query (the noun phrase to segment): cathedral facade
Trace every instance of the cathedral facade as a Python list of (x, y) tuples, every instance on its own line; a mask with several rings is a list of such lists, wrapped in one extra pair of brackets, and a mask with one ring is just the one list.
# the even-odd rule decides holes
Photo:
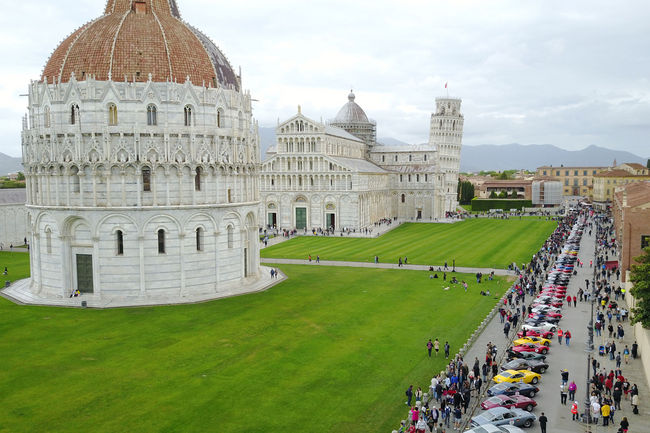
[(246, 284), (259, 277), (259, 153), (257, 125), (252, 116), (251, 95), (241, 89), (241, 79), (215, 44), (201, 32), (181, 20), (175, 0), (108, 0), (104, 14), (75, 31), (52, 53), (39, 80), (30, 83), (28, 114), (23, 122), (22, 147), (27, 189), (27, 224), (31, 247), (31, 292), (38, 297), (66, 298), (78, 290), (88, 299), (163, 299), (173, 303), (199, 295), (218, 294), (235, 286), (245, 290)]
[(297, 114), (278, 125), (276, 129), (277, 143), (266, 152), (270, 156), (262, 162), (260, 184), (261, 199), (259, 212), (267, 228), (309, 230), (313, 229), (334, 230), (350, 229), (362, 230), (385, 218), (419, 221), (439, 220), (455, 210), (458, 204), (456, 199), (464, 118), (460, 111), (461, 100), (454, 98), (436, 98), (436, 112), (431, 115), (429, 141), (426, 145), (386, 146), (376, 142), (376, 123), (368, 118), (364, 111), (355, 101), (355, 95), (351, 92), (346, 103), (333, 120), (327, 123), (318, 122), (303, 115), (299, 107)]

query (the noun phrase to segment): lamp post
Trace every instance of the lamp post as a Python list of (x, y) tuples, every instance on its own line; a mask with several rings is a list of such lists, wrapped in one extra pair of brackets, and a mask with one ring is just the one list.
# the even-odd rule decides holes
[[(592, 367), (592, 355), (594, 351), (594, 304), (597, 292), (596, 285), (597, 265), (593, 267), (592, 286), (590, 296), (591, 311), (590, 316), (590, 320), (588, 326), (588, 334), (585, 351), (587, 352), (587, 366), (585, 398), (585, 411), (584, 420), (587, 424), (588, 432), (591, 432), (591, 421), (592, 423), (590, 407), (590, 371)], [(598, 244), (597, 242), (598, 238), (597, 231), (594, 232), (594, 262), (597, 262)], [(596, 373), (594, 370), (594, 377)]]

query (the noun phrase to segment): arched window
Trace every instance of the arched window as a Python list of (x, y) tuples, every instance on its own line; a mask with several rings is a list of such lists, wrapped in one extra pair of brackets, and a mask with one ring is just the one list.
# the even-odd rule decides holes
[(412, 156), (413, 155), (409, 154), (409, 161), (412, 161)]
[(227, 203), (231, 203), (232, 202), (232, 198), (231, 189), (228, 189), (227, 192)]
[(117, 107), (115, 104), (110, 104), (108, 107), (108, 113), (109, 115), (108, 124), (112, 126), (116, 126), (118, 124)]
[(427, 161), (427, 154), (424, 154), (424, 161)]
[(184, 107), (184, 125), (187, 126), (191, 126), (192, 124), (192, 107), (188, 105)]
[(196, 251), (203, 251), (203, 236), (204, 230), (200, 227), (199, 226), (196, 230)]
[(123, 233), (121, 230), (117, 230), (116, 235), (117, 248), (116, 251), (117, 251), (117, 255), (123, 255), (124, 253), (123, 237)]
[(401, 202), (404, 203), (405, 203), (405, 194), (402, 194), (401, 197)]
[(43, 124), (45, 128), (49, 128), (51, 124), (50, 117), (50, 108), (51, 107), (48, 106), (44, 107), (43, 118)]
[(75, 124), (79, 122), (79, 107), (76, 103), (71, 106), (70, 115), (70, 124), (74, 125)]
[(382, 155), (382, 162), (385, 162), (385, 155)]
[(151, 191), (151, 169), (147, 167), (143, 167), (145, 168), (142, 168), (142, 175), (143, 191)]
[(223, 128), (223, 111), (220, 107), (217, 111), (217, 127), (221, 128), (222, 126)]
[(234, 244), (234, 230), (232, 226), (228, 226), (227, 231), (227, 246), (229, 249), (233, 248)]
[(51, 254), (52, 252), (52, 236), (50, 228), (46, 229), (46, 249), (48, 254)]
[(239, 124), (239, 129), (244, 129), (245, 125), (245, 121), (244, 116), (242, 112), (239, 112), (238, 116)]
[(158, 245), (158, 253), (160, 254), (164, 254), (165, 252), (165, 230), (163, 229), (159, 229), (157, 233)]
[(151, 104), (147, 106), (147, 125), (150, 126), (156, 126), (157, 124), (157, 109), (155, 105)]
[(201, 167), (197, 167), (196, 169), (195, 182), (195, 191), (200, 191), (201, 189)]
[(72, 192), (76, 193), (80, 192), (80, 179), (78, 173), (79, 171), (77, 167), (73, 167), (71, 170), (71, 180), (70, 178)]

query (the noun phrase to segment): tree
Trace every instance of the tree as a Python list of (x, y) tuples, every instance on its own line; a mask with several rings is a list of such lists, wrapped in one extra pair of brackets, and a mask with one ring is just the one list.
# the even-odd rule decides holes
[(507, 198), (507, 192), (504, 190), (502, 190), (498, 195), (499, 198)]
[(512, 190), (510, 197), (510, 198), (514, 199), (518, 198), (518, 192), (516, 190)]
[(647, 168), (650, 168), (650, 159), (648, 159), (646, 164)]
[(508, 172), (507, 174), (504, 170), (498, 177), (499, 180), (507, 180), (509, 179)]
[(471, 204), (471, 201), (474, 197), (474, 185), (469, 181), (462, 181), (458, 183), (458, 199), (459, 203), (464, 205)]
[(641, 323), (644, 328), (650, 328), (650, 247), (646, 247), (642, 255), (633, 259), (638, 263), (631, 266), (631, 280), (634, 286), (631, 290), (631, 294), (636, 298), (636, 306), (631, 309), (632, 315), (632, 324), (637, 323)]
[(494, 199), (498, 198), (498, 196), (496, 192), (496, 191), (493, 190), (490, 194), (489, 198)]
[(17, 180), (20, 181), (24, 181), (25, 179), (24, 173), (22, 172), (18, 172), (17, 176)]

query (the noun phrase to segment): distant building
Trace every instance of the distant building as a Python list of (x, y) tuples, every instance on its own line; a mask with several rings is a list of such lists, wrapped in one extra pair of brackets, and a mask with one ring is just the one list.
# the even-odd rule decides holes
[(619, 186), (650, 180), (650, 169), (640, 164), (634, 163), (625, 163), (609, 169), (594, 176), (593, 197), (593, 202), (604, 203), (608, 203), (612, 202), (615, 190)]
[(536, 180), (532, 182), (532, 204), (535, 206), (545, 207), (556, 206), (562, 203), (562, 186), (561, 182), (553, 180)]
[(13, 188), (11, 189), (0, 189), (0, 245), (3, 250), (8, 250), (10, 245), (20, 245), (24, 244), (24, 239), (28, 236), (27, 223), (26, 192), (26, 188)]
[(591, 197), (593, 193), (593, 176), (608, 169), (608, 167), (598, 166), (561, 166), (557, 167), (549, 166), (542, 166), (537, 168), (536, 173), (536, 178), (549, 178), (561, 182), (563, 188), (561, 193), (565, 196), (578, 196)]
[(521, 199), (530, 200), (532, 196), (532, 180), (515, 179), (513, 180), (504, 180), (492, 179), (483, 181), (479, 187), (477, 197), (482, 198), (490, 198), (491, 194), (494, 193), (498, 195), (504, 192), (507, 194), (508, 198), (516, 198), (512, 196), (513, 192), (517, 194), (517, 199)]
[(306, 117), (299, 108), (296, 114), (276, 127), (277, 143), (267, 151), (268, 158), (262, 163), (260, 187), (261, 201), (259, 212), (268, 228), (309, 230), (314, 229), (365, 229), (382, 219), (395, 217), (412, 220), (430, 220), (444, 218), (447, 212), (455, 212), (457, 205), (457, 189), (464, 118), (460, 111), (461, 100), (453, 98), (436, 98), (436, 110), (430, 121), (430, 142), (425, 145), (386, 146), (376, 142), (376, 125), (355, 101), (355, 95), (351, 92), (346, 103), (330, 123), (322, 123)]
[(644, 181), (617, 187), (614, 196), (612, 208), (615, 223), (616, 237), (619, 242), (620, 267), (622, 274), (622, 282), (627, 281), (628, 277), (626, 273), (630, 270), (633, 258), (641, 255), (643, 248), (650, 246), (650, 181)]

